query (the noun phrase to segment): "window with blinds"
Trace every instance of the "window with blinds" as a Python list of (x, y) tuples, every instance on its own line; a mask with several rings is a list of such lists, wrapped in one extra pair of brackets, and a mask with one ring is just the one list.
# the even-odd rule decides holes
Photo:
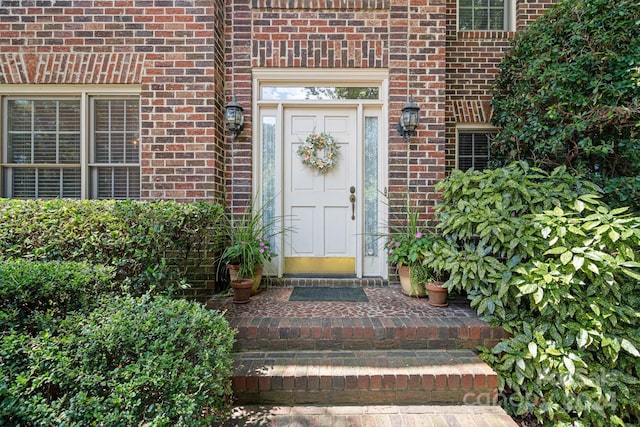
[(94, 99), (93, 104), (93, 118), (94, 122), (92, 160), (90, 165), (92, 180), (91, 189), (96, 198), (121, 199), (136, 199), (140, 197), (139, 136), (139, 104), (137, 100), (117, 99)]
[(458, 133), (457, 156), (457, 165), (458, 169), (465, 171), (470, 169), (481, 170), (487, 167), (489, 159), (489, 145), (494, 133), (493, 132), (462, 132)]
[(9, 100), (7, 104), (7, 156), (4, 181), (7, 188), (5, 194), (18, 198), (56, 198), (60, 197), (79, 198), (81, 186), (80, 143), (80, 100)]
[(510, 8), (511, 0), (459, 0), (458, 5), (458, 29), (462, 31), (484, 30), (495, 31), (509, 30), (510, 22)]
[[(3, 197), (28, 199), (81, 198), (137, 199), (140, 195), (139, 102), (137, 98), (92, 98), (85, 95), (86, 101), (81, 96), (57, 99), (29, 98), (5, 98), (3, 105), (4, 126), (3, 145)], [(90, 163), (82, 160), (86, 158), (85, 152), (89, 153)], [(83, 111), (84, 105), (90, 105), (89, 111)], [(82, 121), (88, 121), (87, 126), (82, 126)], [(89, 129), (87, 136), (82, 129)]]

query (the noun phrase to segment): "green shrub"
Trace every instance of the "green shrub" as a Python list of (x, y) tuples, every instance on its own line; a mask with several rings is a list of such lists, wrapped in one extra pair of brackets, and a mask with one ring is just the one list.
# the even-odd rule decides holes
[(108, 426), (208, 426), (228, 415), (231, 394), (230, 383), (233, 334), (223, 317), (192, 302), (156, 297), (119, 297), (104, 301), (99, 308), (87, 315), (72, 315), (61, 322), (56, 334), (42, 333), (33, 338), (13, 333), (3, 337), (0, 346), (0, 357), (3, 361), (0, 370), (0, 425), (40, 426), (60, 425), (71, 426), (101, 425)]
[(13, 260), (11, 261), (0, 261), (0, 331), (17, 330), (34, 333), (44, 328), (54, 319), (64, 317), (67, 313), (78, 310), (89, 310), (95, 306), (97, 298), (106, 292), (115, 291), (112, 281), (113, 269), (81, 263), (63, 262), (33, 262), (25, 260)]
[(51, 200), (47, 201), (0, 200), (0, 259), (21, 258), (42, 261), (79, 261), (115, 267), (115, 279), (129, 287), (131, 292), (138, 295), (146, 294), (151, 287), (160, 292), (169, 292), (178, 287), (183, 277), (191, 283), (203, 262), (215, 269), (215, 257), (222, 249), (218, 246), (221, 220), (224, 214), (222, 206), (208, 203), (196, 203), (190, 204), (167, 201), (160, 202)]
[(441, 249), (435, 262), (448, 266), (451, 276), (446, 286), (466, 290), (476, 310), (494, 324), (503, 326), (512, 336), (492, 349), (483, 349), (483, 356), (499, 374), (504, 405), (516, 415), (533, 414), (546, 425), (563, 426), (608, 426), (634, 422), (640, 417), (640, 352), (640, 218), (625, 215), (625, 208), (612, 210), (602, 203), (592, 185), (569, 175), (562, 167), (548, 174), (519, 162), (502, 169), (481, 172), (455, 173), (441, 184), (443, 203), (440, 226), (451, 245)]
[(627, 206), (634, 211), (635, 216), (640, 216), (640, 176), (633, 177), (603, 178), (593, 181), (598, 183), (605, 191), (604, 201), (610, 206), (615, 207), (623, 207)]
[(548, 169), (563, 165), (591, 179), (636, 178), (640, 175), (640, 66), (640, 32), (636, 31), (640, 21), (640, 8), (637, 0), (559, 0), (555, 6), (525, 29), (517, 34), (507, 55), (499, 66), (501, 70), (495, 81), (492, 122), (501, 129), (491, 145), (492, 158), (508, 162), (522, 158)]

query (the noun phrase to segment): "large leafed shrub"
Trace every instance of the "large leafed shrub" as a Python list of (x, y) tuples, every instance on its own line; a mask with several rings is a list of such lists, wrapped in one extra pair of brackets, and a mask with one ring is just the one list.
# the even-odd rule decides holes
[(100, 307), (88, 314), (84, 313), (69, 316), (57, 325), (55, 334), (44, 331), (35, 336), (4, 331), (0, 343), (0, 424), (4, 426), (85, 426), (92, 425), (115, 426), (209, 426), (227, 416), (230, 401), (231, 351), (234, 335), (222, 316), (195, 303), (182, 300), (170, 300), (164, 297), (117, 297), (103, 300)]
[(40, 261), (76, 261), (115, 267), (115, 280), (128, 286), (131, 293), (140, 295), (147, 293), (152, 286), (158, 291), (165, 292), (176, 288), (184, 278), (189, 282), (197, 278), (199, 263), (217, 264), (213, 258), (221, 252), (219, 235), (224, 214), (222, 206), (203, 202), (188, 204), (169, 201), (155, 202), (113, 201), (40, 200), (30, 201), (0, 199), (0, 259), (22, 258)]
[(478, 312), (494, 324), (503, 326), (512, 336), (492, 349), (484, 349), (484, 357), (499, 374), (504, 404), (516, 415), (534, 414), (546, 426), (596, 426), (633, 425), (640, 417), (640, 287), (640, 218), (628, 215), (623, 208), (612, 210), (602, 203), (593, 185), (573, 177), (562, 167), (549, 173), (516, 162), (504, 168), (479, 172), (455, 172), (439, 185), (443, 195), (439, 225), (449, 244), (438, 248), (430, 260), (449, 270), (451, 276), (446, 284), (450, 289), (464, 289)]

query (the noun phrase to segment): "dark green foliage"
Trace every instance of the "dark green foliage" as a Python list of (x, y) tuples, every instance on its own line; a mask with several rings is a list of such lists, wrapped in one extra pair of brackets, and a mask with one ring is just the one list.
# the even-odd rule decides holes
[(67, 313), (78, 310), (90, 310), (95, 304), (96, 298), (115, 289), (112, 283), (113, 269), (81, 263), (61, 262), (33, 262), (25, 260), (15, 260), (11, 261), (0, 261), (0, 331), (19, 330), (33, 333), (46, 328), (52, 320), (64, 317)]
[[(0, 200), (0, 259), (21, 258), (42, 261), (78, 261), (115, 267), (115, 279), (129, 287), (131, 292), (138, 295), (146, 293), (153, 287), (160, 292), (167, 292), (177, 288), (184, 277), (189, 281), (193, 268), (193, 259), (203, 261), (220, 253), (218, 234), (224, 213), (220, 205), (205, 203), (186, 204), (167, 201), (160, 202), (51, 200), (45, 201)], [(216, 261), (209, 259), (209, 264), (214, 265)]]
[(609, 205), (613, 207), (622, 207), (627, 206), (634, 210), (636, 215), (640, 215), (640, 175), (633, 177), (622, 177), (603, 179), (596, 179), (598, 180), (606, 195), (606, 200)]
[(640, 417), (640, 311), (640, 218), (627, 215), (624, 208), (612, 210), (602, 203), (594, 185), (576, 178), (560, 168), (549, 173), (517, 163), (504, 168), (481, 172), (455, 172), (439, 186), (443, 193), (440, 227), (450, 244), (439, 249), (430, 262), (438, 262), (450, 271), (449, 288), (465, 290), (478, 312), (493, 323), (503, 326), (513, 336), (494, 348), (484, 350), (484, 357), (499, 374), (505, 405), (514, 413), (520, 415), (532, 413), (547, 426), (595, 426), (630, 425)]
[(4, 426), (50, 426), (54, 425), (77, 426), (97, 425), (112, 426), (207, 426), (225, 417), (230, 401), (231, 350), (234, 336), (225, 320), (218, 314), (191, 302), (160, 297), (150, 298), (117, 297), (104, 300), (99, 308), (90, 313), (69, 316), (58, 325), (56, 335), (43, 332), (34, 337), (13, 333), (4, 335), (0, 344), (0, 423)]
[(495, 82), (493, 123), (502, 129), (492, 143), (492, 158), (504, 164), (516, 159), (525, 159), (549, 170), (561, 164), (592, 179), (606, 179), (614, 177), (637, 177), (640, 173), (640, 30), (640, 3), (636, 0), (561, 0), (548, 12), (516, 36), (511, 49), (500, 66), (501, 70)]

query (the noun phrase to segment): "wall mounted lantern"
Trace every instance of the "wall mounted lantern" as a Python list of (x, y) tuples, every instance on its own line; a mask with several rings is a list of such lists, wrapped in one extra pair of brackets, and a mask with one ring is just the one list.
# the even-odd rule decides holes
[(402, 111), (397, 127), (398, 131), (405, 141), (409, 141), (410, 137), (417, 134), (416, 130), (418, 125), (419, 119), (419, 112), (420, 108), (414, 101), (412, 96), (410, 96), (408, 101), (402, 109)]
[(234, 94), (232, 101), (225, 105), (226, 110), (225, 121), (226, 126), (229, 131), (233, 136), (233, 138), (235, 141), (244, 128), (244, 120), (243, 109), (237, 101)]

